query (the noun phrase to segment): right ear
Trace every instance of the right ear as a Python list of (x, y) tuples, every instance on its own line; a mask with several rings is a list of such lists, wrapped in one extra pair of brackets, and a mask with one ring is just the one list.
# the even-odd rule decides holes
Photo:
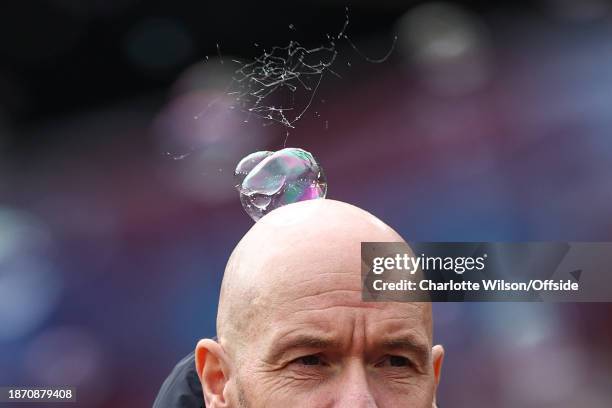
[(195, 357), (196, 369), (202, 386), (206, 407), (213, 408), (228, 408), (227, 392), (227, 388), (230, 373), (227, 355), (219, 343), (211, 339), (203, 339), (198, 342), (195, 352)]

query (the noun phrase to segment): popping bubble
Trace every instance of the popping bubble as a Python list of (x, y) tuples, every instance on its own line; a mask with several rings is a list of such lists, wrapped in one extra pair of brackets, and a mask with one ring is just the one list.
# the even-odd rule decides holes
[(238, 164), (234, 173), (235, 179), (235, 185), (240, 194), (241, 203), (248, 215), (256, 221), (274, 209), (291, 203), (325, 197), (327, 190), (327, 182), (323, 171), (311, 153), (298, 148), (286, 148), (276, 152), (266, 151), (255, 152), (242, 159)]

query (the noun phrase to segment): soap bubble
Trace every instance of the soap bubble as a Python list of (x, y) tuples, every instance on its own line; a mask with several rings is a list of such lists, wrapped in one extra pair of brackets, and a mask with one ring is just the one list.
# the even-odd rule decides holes
[(325, 197), (327, 190), (327, 182), (323, 171), (311, 153), (299, 148), (286, 148), (276, 152), (266, 151), (255, 152), (243, 158), (238, 164), (234, 173), (236, 187), (240, 194), (240, 200), (246, 212), (256, 221), (274, 209), (295, 202)]

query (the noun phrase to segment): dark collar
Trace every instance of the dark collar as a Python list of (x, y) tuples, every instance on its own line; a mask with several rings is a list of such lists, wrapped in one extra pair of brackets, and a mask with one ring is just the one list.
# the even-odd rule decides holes
[(178, 363), (163, 383), (153, 404), (153, 408), (204, 408), (203, 394), (201, 384), (195, 368), (195, 359), (193, 351)]

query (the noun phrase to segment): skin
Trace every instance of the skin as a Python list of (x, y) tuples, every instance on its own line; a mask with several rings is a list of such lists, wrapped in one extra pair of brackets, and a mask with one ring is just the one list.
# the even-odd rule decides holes
[(374, 216), (349, 204), (327, 199), (319, 199), (292, 204), (276, 209), (257, 222), (238, 244), (228, 261), (222, 285), (217, 320), (218, 341), (201, 339), (196, 346), (196, 368), (202, 384), (206, 406), (211, 408), (302, 407), (404, 407), (425, 408), (436, 407), (435, 394), (439, 382), (444, 352), (442, 346), (432, 346), (432, 315), (430, 302), (362, 302), (361, 297), (361, 269), (360, 246), (361, 241), (404, 242), (398, 234)]

